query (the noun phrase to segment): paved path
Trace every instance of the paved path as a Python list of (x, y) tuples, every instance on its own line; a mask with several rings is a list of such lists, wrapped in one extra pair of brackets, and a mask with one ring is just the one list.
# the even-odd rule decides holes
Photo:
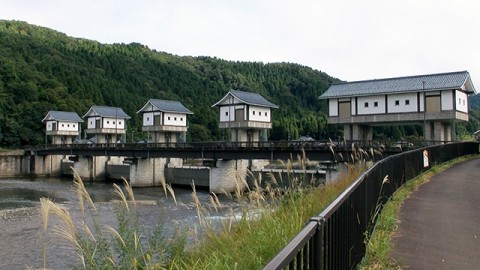
[(407, 199), (401, 208), (399, 217), (400, 223), (394, 240), (395, 244), (392, 255), (400, 265), (407, 266), (408, 269), (480, 269), (480, 158), (458, 164), (435, 176), (427, 183), (423, 185)]

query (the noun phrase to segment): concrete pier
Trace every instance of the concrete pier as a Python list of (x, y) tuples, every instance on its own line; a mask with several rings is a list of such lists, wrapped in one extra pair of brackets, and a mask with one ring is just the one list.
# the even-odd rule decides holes
[(101, 180), (105, 178), (105, 169), (106, 165), (107, 157), (101, 156), (81, 156), (83, 157), (78, 157), (78, 161), (75, 162), (73, 167), (82, 179), (85, 181)]
[(17, 151), (11, 151), (3, 153), (0, 153), (0, 177), (4, 178), (13, 177), (19, 177), (30, 173), (30, 156), (25, 156), (24, 151), (19, 150)]
[(134, 158), (111, 156), (76, 156), (54, 155), (40, 156), (20, 151), (21, 152), (0, 155), (0, 177), (24, 177), (28, 175), (35, 176), (51, 176), (72, 175), (72, 167), (84, 181), (99, 181), (107, 179), (119, 180), (123, 178), (127, 179), (133, 187), (145, 187), (160, 186), (163, 182), (173, 185), (179, 185), (190, 186), (193, 182), (196, 187), (205, 188), (214, 193), (232, 193), (239, 189), (243, 190), (248, 186), (247, 171), (261, 171), (271, 162), (267, 160), (254, 160), (242, 159), (238, 160), (216, 159), (200, 162), (198, 166), (185, 166), (183, 158)]
[(243, 190), (246, 186), (247, 182), (246, 181), (247, 172), (248, 160), (217, 160), (216, 166), (212, 168), (210, 180), (210, 192), (219, 193), (228, 193), (233, 192), (238, 188)]
[(165, 167), (167, 163), (167, 158), (144, 158), (140, 159), (135, 159), (130, 165), (130, 173), (129, 177), (130, 183), (133, 187), (160, 186), (163, 178), (165, 174)]

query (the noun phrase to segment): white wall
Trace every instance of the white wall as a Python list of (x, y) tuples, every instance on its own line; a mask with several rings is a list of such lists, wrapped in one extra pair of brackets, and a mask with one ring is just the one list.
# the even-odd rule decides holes
[(245, 109), (245, 105), (238, 105), (234, 106), (224, 106), (220, 107), (220, 122), (225, 122), (234, 121), (235, 119), (235, 109)]
[(53, 125), (53, 123), (57, 123), (56, 128), (57, 131), (77, 131), (79, 130), (79, 126), (80, 124), (76, 122), (54, 121), (47, 121), (46, 123), (46, 127), (47, 131), (52, 131)]
[[(385, 112), (385, 98), (382, 94), (382, 96), (377, 96), (359, 97), (357, 98), (358, 108), (358, 113), (359, 115), (372, 114), (384, 114)], [(368, 103), (368, 107), (365, 106), (366, 103)], [(374, 106), (376, 102), (377, 106)]]
[(100, 128), (102, 127), (96, 127), (96, 120), (99, 119), (104, 122), (102, 128), (110, 128), (115, 129), (115, 128), (120, 129), (125, 129), (125, 119), (117, 119), (118, 121), (115, 120), (115, 118), (107, 118), (95, 117), (91, 117), (87, 119), (87, 128), (90, 129)]
[(270, 108), (264, 107), (253, 106), (249, 106), (249, 118), (247, 118), (251, 121), (266, 122), (270, 122), (271, 113)]
[(125, 119), (106, 118), (103, 118), (103, 128), (121, 129), (125, 129)]
[(441, 110), (453, 110), (453, 101), (453, 92), (452, 90), (448, 90), (446, 91), (441, 91)]
[(419, 97), (420, 103), (419, 101), (419, 106), (420, 112), (423, 112), (424, 110), (424, 104), (425, 100), (424, 93), (420, 93)]
[(338, 116), (338, 99), (330, 99), (328, 100), (329, 108), (329, 116)]
[(46, 121), (46, 130), (48, 131), (52, 131), (52, 123), (57, 122), (55, 121)]
[(95, 123), (97, 118), (98, 119), (102, 119), (99, 117), (91, 117), (87, 118), (87, 128), (89, 129), (93, 129), (97, 127), (95, 125), (97, 124)]
[(456, 91), (456, 95), (455, 93), (456, 99), (456, 107), (457, 111), (468, 113), (468, 97), (465, 93), (460, 91)]
[(355, 115), (357, 114), (356, 105), (355, 98), (350, 98), (351, 110), (351, 115)]
[(186, 126), (186, 114), (172, 113), (164, 113), (164, 125), (177, 126)]
[[(418, 106), (417, 93), (409, 93), (405, 94), (392, 94), (387, 96), (388, 113), (398, 113), (413, 112), (417, 112), (418, 110)], [(397, 106), (397, 102), (398, 100), (398, 104)]]
[[(144, 113), (143, 116), (143, 126), (153, 126), (154, 124), (154, 115), (156, 115), (152, 112), (148, 112), (150, 113)], [(158, 116), (161, 113), (157, 113)]]
[(79, 129), (79, 124), (74, 122), (63, 122), (59, 121), (57, 125), (57, 130), (62, 131), (78, 131)]

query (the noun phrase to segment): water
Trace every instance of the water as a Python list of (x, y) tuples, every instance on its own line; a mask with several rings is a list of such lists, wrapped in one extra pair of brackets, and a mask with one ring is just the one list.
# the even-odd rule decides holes
[[(73, 180), (54, 178), (38, 178), (34, 180), (26, 179), (10, 179), (0, 180), (0, 269), (25, 269), (29, 266), (36, 268), (43, 267), (41, 232), (42, 224), (39, 209), (40, 203), (38, 198), (47, 197), (66, 207), (75, 219), (81, 217), (76, 196), (73, 190)], [(171, 235), (177, 225), (192, 228), (197, 222), (196, 209), (192, 202), (191, 189), (176, 188), (175, 193), (178, 204), (175, 204), (171, 197), (165, 197), (162, 187), (134, 188), (142, 225), (148, 230), (161, 221), (165, 226), (167, 235)], [(73, 249), (59, 237), (50, 232), (45, 242), (47, 247), (47, 268), (60, 269), (69, 269), (80, 264)], [(99, 182), (91, 183), (84, 183), (100, 213), (101, 222), (115, 227), (116, 221), (113, 211), (114, 204), (113, 200), (119, 200), (112, 192), (112, 184)], [(216, 212), (211, 216), (212, 220), (220, 220), (231, 216), (230, 208), (236, 209), (237, 205), (224, 197), (219, 197), (225, 207), (223, 211)], [(204, 206), (209, 207), (209, 195), (207, 191), (197, 191), (197, 195)], [(49, 221), (50, 230), (59, 222), (52, 217)]]
[[(73, 183), (72, 179), (48, 178), (38, 178), (34, 179), (0, 179), (0, 269), (24, 269), (28, 267), (43, 268), (42, 246), (45, 242), (47, 253), (46, 267), (54, 269), (70, 269), (75, 266), (79, 266), (79, 261), (72, 247), (59, 237), (50, 232), (44, 242), (41, 238), (42, 224), (39, 209), (41, 197), (47, 197), (67, 208), (75, 220), (79, 220), (80, 214), (76, 196), (73, 190)], [(167, 236), (171, 236), (177, 226), (192, 228), (198, 224), (196, 209), (191, 196), (192, 190), (188, 188), (175, 188), (176, 204), (170, 196), (166, 197), (162, 187), (134, 188), (135, 197), (138, 203), (138, 208), (142, 224), (147, 231), (160, 222), (164, 224)], [(112, 183), (98, 182), (85, 182), (86, 187), (100, 213), (101, 223), (116, 227), (116, 219), (113, 213), (114, 201), (119, 199), (112, 193)], [(214, 211), (210, 203), (209, 192), (197, 190), (197, 196), (204, 207), (211, 209), (210, 221), (218, 223), (235, 215), (239, 215), (238, 204), (223, 196), (218, 196), (224, 208), (218, 212)], [(338, 170), (328, 171), (326, 177), (327, 182), (333, 181), (344, 168), (340, 166)], [(52, 217), (49, 221), (50, 230), (59, 222)]]

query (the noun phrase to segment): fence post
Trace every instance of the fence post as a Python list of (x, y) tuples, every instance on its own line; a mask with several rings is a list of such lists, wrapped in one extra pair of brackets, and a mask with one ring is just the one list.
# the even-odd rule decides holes
[(324, 232), (323, 228), (324, 224), (324, 218), (320, 216), (315, 216), (310, 219), (310, 221), (316, 222), (317, 224), (316, 232), (313, 237), (313, 245), (311, 248), (311, 269), (314, 270), (319, 270), (323, 269), (324, 255), (324, 245), (323, 241), (324, 237)]

